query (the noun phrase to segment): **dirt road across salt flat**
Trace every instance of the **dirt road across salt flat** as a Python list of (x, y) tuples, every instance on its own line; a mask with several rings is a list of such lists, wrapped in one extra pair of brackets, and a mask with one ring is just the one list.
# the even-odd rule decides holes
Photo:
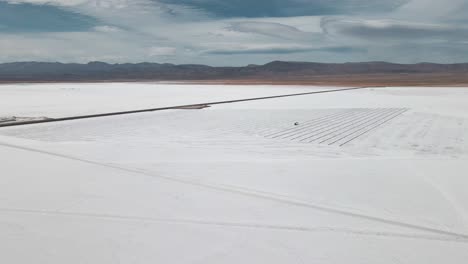
[(318, 94), (337, 92), (341, 92), (361, 89), (376, 88), (374, 87), (353, 87), (351, 88), (329, 89), (318, 91), (314, 91), (301, 93), (266, 96), (251, 98), (238, 99), (222, 101), (208, 102), (192, 104), (172, 106), (153, 108), (134, 110), (115, 112), (111, 112), (88, 115), (82, 115), (65, 117), (57, 118), (43, 118), (32, 120), (14, 120), (10, 122), (4, 122), (0, 123), (0, 127), (5, 127), (27, 125), (46, 123), (69, 121), (74, 120), (95, 118), (113, 116), (132, 114), (160, 111), (168, 110), (189, 109), (200, 109), (205, 108), (209, 106), (215, 105), (236, 103), (272, 99), (299, 96)]

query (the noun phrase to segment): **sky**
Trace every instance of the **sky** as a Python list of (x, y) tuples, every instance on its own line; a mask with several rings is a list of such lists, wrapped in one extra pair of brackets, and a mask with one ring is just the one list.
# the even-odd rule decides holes
[(0, 62), (29, 61), (52, 61), (85, 63), (91, 61), (100, 61), (115, 63), (153, 62), (183, 64), (206, 64), (216, 66), (236, 66), (252, 64), (263, 64), (274, 60), (330, 62), (384, 61), (400, 63), (432, 62), (445, 63), (468, 62), (468, 0), (220, 0), (0, 0)]

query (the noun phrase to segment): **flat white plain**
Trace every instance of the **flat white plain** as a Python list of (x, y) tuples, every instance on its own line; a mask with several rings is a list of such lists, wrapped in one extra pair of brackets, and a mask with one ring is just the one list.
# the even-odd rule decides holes
[[(370, 263), (465, 263), (468, 258), (468, 194), (465, 190), (468, 183), (468, 88), (400, 88), (379, 88), (221, 105), (199, 110), (177, 110), (0, 129), (0, 157), (2, 161), (0, 177), (0, 260), (5, 263)], [(114, 83), (110, 84), (70, 84), (6, 85), (0, 87), (0, 116), (57, 117), (273, 95), (330, 89), (322, 87), (292, 86), (222, 86)], [(388, 109), (409, 109), (397, 117), (342, 146), (300, 140), (305, 137), (321, 137), (321, 131), (332, 131), (334, 137), (364, 131)], [(371, 111), (369, 115), (354, 117), (355, 110)], [(292, 132), (295, 136), (271, 136)], [(365, 120), (355, 129), (355, 120)]]

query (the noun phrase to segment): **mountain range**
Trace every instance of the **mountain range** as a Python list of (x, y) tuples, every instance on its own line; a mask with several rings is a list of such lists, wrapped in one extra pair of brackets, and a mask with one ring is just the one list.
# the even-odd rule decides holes
[(316, 84), (351, 83), (376, 84), (390, 82), (397, 84), (413, 83), (458, 84), (468, 84), (468, 63), (450, 64), (423, 63), (411, 64), (401, 64), (382, 62), (332, 63), (298, 62), (275, 61), (262, 65), (251, 65), (239, 67), (214, 67), (205, 65), (187, 64), (182, 65), (151, 63), (136, 63), (112, 64), (101, 62), (90, 62), (86, 64), (50, 62), (17, 62), (0, 64), (0, 82), (81, 82), (104, 81), (182, 81), (248, 83), (307, 83)]

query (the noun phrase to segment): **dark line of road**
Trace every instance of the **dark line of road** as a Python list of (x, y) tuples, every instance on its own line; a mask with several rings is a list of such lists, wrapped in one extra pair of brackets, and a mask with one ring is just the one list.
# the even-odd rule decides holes
[(271, 99), (287, 97), (299, 96), (317, 94), (327, 93), (348, 91), (353, 90), (373, 88), (380, 88), (378, 87), (354, 87), (348, 88), (326, 90), (282, 95), (271, 96), (251, 98), (212, 102), (193, 104), (174, 106), (145, 109), (125, 111), (104, 113), (98, 114), (86, 115), (74, 116), (58, 118), (52, 118), (40, 120), (23, 121), (7, 123), (3, 124), (0, 123), (0, 127), (7, 127), (27, 125), (46, 123), (59, 122), (83, 119), (123, 115), (157, 111), (180, 109), (189, 108), (204, 107), (213, 105), (234, 103), (251, 101)]

